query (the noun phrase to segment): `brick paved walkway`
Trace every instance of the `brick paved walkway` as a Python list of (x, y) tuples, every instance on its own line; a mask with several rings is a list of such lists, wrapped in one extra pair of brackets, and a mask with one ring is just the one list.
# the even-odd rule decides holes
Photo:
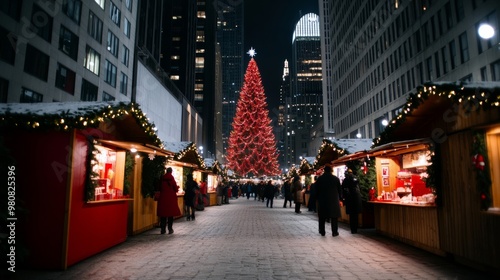
[(494, 278), (426, 252), (378, 235), (372, 230), (360, 229), (359, 234), (351, 235), (347, 225), (340, 223), (340, 236), (332, 238), (329, 226), (325, 238), (318, 234), (317, 216), (303, 208), (301, 214), (295, 214), (292, 208), (282, 208), (283, 200), (277, 199), (273, 208), (266, 208), (265, 203), (246, 198), (232, 199), (229, 205), (208, 207), (197, 213), (196, 221), (175, 220), (174, 225), (175, 234), (171, 235), (160, 235), (157, 228), (139, 235), (130, 237), (126, 242), (81, 262), (63, 271), (25, 271), (16, 273), (17, 279), (143, 279), (235, 279), (239, 280), (250, 279), (454, 279), (492, 279)]

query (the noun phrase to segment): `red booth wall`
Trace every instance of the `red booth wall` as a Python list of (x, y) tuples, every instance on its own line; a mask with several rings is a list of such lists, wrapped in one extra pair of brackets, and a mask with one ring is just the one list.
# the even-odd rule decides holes
[[(74, 142), (74, 148), (71, 147), (71, 141), (72, 133), (64, 132), (34, 132), (17, 131), (5, 133), (5, 145), (8, 150), (8, 154), (14, 159), (16, 186), (16, 256), (17, 266), (23, 266), (42, 269), (63, 269), (84, 259), (125, 241), (127, 236), (128, 201), (120, 201), (93, 203), (87, 203), (84, 196), (85, 190), (85, 163), (88, 146), (86, 136), (81, 132), (77, 132)], [(71, 195), (69, 207), (69, 226), (67, 232), (65, 226), (65, 219), (68, 184), (71, 184)], [(70, 182), (69, 172), (71, 165), (74, 179)], [(67, 252), (64, 248), (67, 239)]]
[(16, 225), (16, 257), (17, 265), (38, 268), (56, 269), (61, 267), (63, 258), (65, 202), (67, 193), (68, 167), (69, 154), (71, 150), (70, 143), (70, 133), (49, 132), (33, 133), (22, 131), (4, 133), (5, 144), (8, 150), (8, 155), (14, 159), (16, 190), (16, 203), (15, 214), (17, 218)]
[(73, 175), (70, 220), (68, 243), (68, 252), (67, 265), (69, 266), (102, 251), (125, 241), (127, 237), (128, 201), (116, 201), (110, 202), (88, 203), (85, 200), (85, 162), (88, 146), (86, 137), (82, 132), (78, 132), (75, 137), (73, 153)]

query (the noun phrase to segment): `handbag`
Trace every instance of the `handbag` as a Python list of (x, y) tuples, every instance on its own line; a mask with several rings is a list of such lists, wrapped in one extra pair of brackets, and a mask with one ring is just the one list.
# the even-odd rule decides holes
[(153, 197), (154, 201), (158, 201), (160, 197), (160, 191), (155, 191), (155, 192)]

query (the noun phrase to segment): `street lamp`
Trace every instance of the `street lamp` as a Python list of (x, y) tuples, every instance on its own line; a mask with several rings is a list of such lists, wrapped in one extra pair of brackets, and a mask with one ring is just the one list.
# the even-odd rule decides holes
[(494, 28), (490, 25), (485, 23), (486, 24), (481, 24), (478, 29), (478, 33), (480, 37), (484, 39), (488, 39), (492, 38), (495, 34)]
[(203, 154), (203, 146), (201, 146), (199, 147), (200, 153), (201, 154)]
[(387, 119), (383, 119), (381, 122), (381, 123), (383, 126), (387, 126), (388, 124), (388, 120)]

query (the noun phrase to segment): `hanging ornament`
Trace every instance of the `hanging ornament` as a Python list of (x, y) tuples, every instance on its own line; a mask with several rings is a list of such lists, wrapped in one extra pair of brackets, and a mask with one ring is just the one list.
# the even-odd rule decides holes
[(473, 166), (478, 170), (484, 170), (485, 165), (484, 158), (481, 154), (477, 154), (473, 156), (472, 161)]
[(368, 171), (367, 161), (366, 163), (366, 160), (363, 164), (362, 171), (363, 169), (363, 174), (365, 174), (366, 175)]

